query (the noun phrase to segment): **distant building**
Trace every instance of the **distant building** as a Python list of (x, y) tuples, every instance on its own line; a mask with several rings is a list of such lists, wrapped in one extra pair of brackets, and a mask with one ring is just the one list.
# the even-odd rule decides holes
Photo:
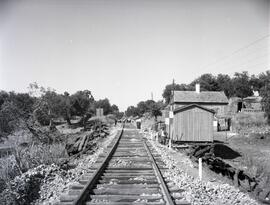
[(262, 111), (262, 107), (261, 100), (262, 102), (262, 97), (258, 96), (249, 96), (251, 97), (247, 97), (243, 99), (243, 102), (245, 106), (245, 109), (242, 111), (249, 111), (247, 110), (256, 111)]
[(263, 112), (262, 107), (261, 100), (262, 102), (262, 97), (258, 96), (250, 96), (243, 99), (242, 99), (238, 97), (231, 97), (229, 100), (228, 111), (228, 115), (230, 116), (234, 116), (236, 113), (241, 112)]
[(102, 117), (104, 115), (103, 112), (103, 108), (97, 108), (96, 111), (96, 116), (98, 117)]
[(200, 85), (196, 83), (196, 91), (174, 91), (173, 100), (172, 98), (171, 104), (173, 105), (173, 109), (176, 109), (186, 105), (195, 104), (205, 107), (205, 108), (214, 110), (216, 114), (216, 116), (222, 116), (226, 115), (227, 111), (228, 99), (223, 91), (200, 91)]

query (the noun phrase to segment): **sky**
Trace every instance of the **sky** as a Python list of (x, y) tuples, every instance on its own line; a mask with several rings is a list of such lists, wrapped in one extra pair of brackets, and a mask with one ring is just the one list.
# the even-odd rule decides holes
[(45, 87), (50, 87), (61, 93), (65, 91), (71, 93), (86, 89), (90, 90), (96, 99), (108, 98), (112, 104), (116, 104), (123, 112), (129, 105), (136, 105), (139, 101), (151, 99), (151, 92), (155, 100), (162, 99), (162, 91), (174, 78), (176, 83), (189, 83), (204, 73), (210, 73), (214, 74), (223, 73), (231, 75), (235, 72), (247, 71), (253, 75), (270, 69), (270, 1), (266, 0), (140, 0), (41, 0), (0, 0), (0, 90), (27, 92), (28, 83), (36, 82)]

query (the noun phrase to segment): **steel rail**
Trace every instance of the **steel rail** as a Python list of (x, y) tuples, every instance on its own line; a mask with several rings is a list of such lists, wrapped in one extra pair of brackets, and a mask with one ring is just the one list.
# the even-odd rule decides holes
[(162, 189), (162, 191), (164, 195), (166, 203), (170, 205), (175, 205), (175, 202), (173, 201), (168, 189), (167, 185), (165, 183), (161, 173), (151, 152), (148, 146), (145, 141), (145, 139), (143, 142), (149, 156), (152, 162), (152, 167), (153, 165), (154, 170), (159, 181)]
[(124, 126), (123, 124), (122, 130), (121, 130), (119, 135), (114, 144), (103, 161), (99, 167), (93, 174), (91, 178), (82, 191), (76, 199), (72, 203), (72, 205), (82, 205), (87, 199), (88, 198), (91, 191), (94, 187), (96, 184), (96, 183), (102, 174), (111, 158), (116, 149), (119, 142), (123, 134)]

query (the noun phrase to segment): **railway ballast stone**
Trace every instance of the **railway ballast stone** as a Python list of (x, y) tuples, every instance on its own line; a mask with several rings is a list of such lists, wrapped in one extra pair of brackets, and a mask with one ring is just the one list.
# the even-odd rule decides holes
[[(183, 195), (183, 199), (189, 202), (194, 205), (200, 205), (205, 204), (216, 205), (218, 204), (223, 205), (227, 204), (232, 205), (259, 205), (257, 201), (253, 199), (247, 194), (242, 192), (238, 189), (228, 184), (224, 184), (215, 182), (209, 182), (201, 181), (197, 178), (192, 177), (187, 173), (179, 166), (174, 158), (171, 153), (177, 151), (170, 150), (166, 147), (159, 144), (151, 140), (147, 133), (146, 136), (149, 140), (152, 145), (158, 153), (162, 156), (162, 160), (166, 165), (169, 169), (169, 171), (166, 171), (164, 175), (169, 179), (175, 183), (179, 188), (184, 190)], [(184, 164), (181, 166), (192, 166), (192, 164), (188, 157), (183, 154), (181, 162)]]

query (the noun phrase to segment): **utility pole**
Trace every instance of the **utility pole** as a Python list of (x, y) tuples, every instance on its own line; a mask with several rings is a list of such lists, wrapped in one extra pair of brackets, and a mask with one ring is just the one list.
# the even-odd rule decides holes
[(172, 89), (171, 99), (170, 102), (171, 100), (170, 104), (169, 119), (169, 146), (171, 149), (171, 140), (173, 132), (173, 113), (174, 107), (173, 109), (174, 95), (174, 89), (175, 85), (174, 80), (173, 78)]
[(174, 100), (174, 95), (175, 83), (174, 79), (173, 78), (173, 82), (172, 87), (173, 85), (172, 92), (172, 97)]
[(151, 99), (153, 102), (153, 92), (151, 92)]

